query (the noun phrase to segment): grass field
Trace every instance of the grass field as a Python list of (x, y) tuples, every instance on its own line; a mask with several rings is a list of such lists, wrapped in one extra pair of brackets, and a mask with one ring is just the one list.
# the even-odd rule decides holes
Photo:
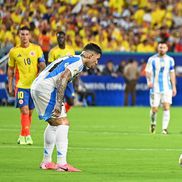
[[(182, 153), (182, 129), (181, 108), (171, 108), (171, 121), (169, 129), (170, 134), (166, 136), (161, 134), (161, 126), (162, 110), (159, 110), (157, 131), (156, 134), (149, 134), (149, 108), (136, 107), (134, 108), (111, 108), (106, 107), (84, 108), (74, 107), (69, 113), (69, 117), (71, 124), (69, 135), (69, 139), (68, 162), (77, 167), (83, 171), (79, 173), (64, 173), (53, 171), (45, 171), (39, 169), (39, 165), (42, 159), (43, 132), (46, 125), (43, 121), (39, 121), (35, 112), (34, 114), (32, 128), (32, 136), (35, 144), (31, 146), (20, 146), (16, 144), (19, 132), (19, 110), (10, 107), (6, 108), (0, 107), (0, 182), (58, 182), (117, 182), (124, 181), (128, 182), (135, 181), (141, 182), (152, 181), (169, 182), (182, 181), (182, 168), (179, 167), (178, 160), (180, 153)], [(54, 161), (56, 158), (56, 154), (54, 151)]]

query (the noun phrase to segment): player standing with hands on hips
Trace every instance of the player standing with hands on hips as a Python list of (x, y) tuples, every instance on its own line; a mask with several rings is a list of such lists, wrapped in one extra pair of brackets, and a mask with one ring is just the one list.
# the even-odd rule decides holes
[(158, 45), (158, 53), (150, 57), (146, 66), (146, 73), (147, 83), (150, 90), (150, 103), (151, 107), (150, 114), (150, 119), (151, 123), (150, 128), (151, 133), (155, 133), (156, 125), (156, 118), (158, 110), (158, 106), (159, 107), (161, 103), (163, 106), (163, 112), (162, 129), (162, 133), (164, 134), (168, 134), (168, 126), (170, 119), (170, 106), (172, 103), (172, 97), (176, 95), (177, 91), (176, 90), (176, 79), (174, 67), (175, 66), (174, 59), (166, 54), (168, 50), (168, 45), (164, 42), (160, 42)]
[[(33, 144), (33, 141), (30, 134), (30, 128), (32, 117), (32, 113), (34, 108), (34, 104), (31, 97), (30, 90), (31, 85), (33, 81), (37, 76), (37, 74), (43, 70), (46, 66), (45, 61), (42, 50), (41, 50), (40, 46), (37, 45), (30, 42), (30, 31), (29, 27), (25, 26), (24, 26), (19, 29), (20, 43), (21, 44), (11, 49), (9, 53), (8, 70), (8, 90), (10, 95), (12, 96), (16, 95), (16, 108), (20, 108), (21, 122), (21, 132), (17, 142), (18, 144), (25, 145), (29, 144), (29, 145)], [(15, 94), (14, 92), (13, 83), (14, 77), (15, 75)]]
[[(81, 72), (85, 66), (88, 68), (95, 68), (102, 54), (102, 52), (99, 46), (93, 43), (89, 43), (84, 47), (82, 52), (80, 55), (70, 56), (63, 57), (56, 60), (46, 67), (34, 81), (31, 87), (31, 94), (37, 111), (39, 115), (39, 119), (42, 119), (48, 122), (48, 125), (44, 133), (44, 151), (43, 160), (40, 166), (43, 169), (55, 169), (62, 172), (66, 171), (71, 172), (76, 172), (81, 170), (75, 168), (67, 163), (68, 134), (69, 126), (69, 122), (65, 111), (65, 107), (63, 102), (65, 89), (70, 81)], [(57, 164), (52, 163), (52, 155), (55, 144), (57, 151)]]

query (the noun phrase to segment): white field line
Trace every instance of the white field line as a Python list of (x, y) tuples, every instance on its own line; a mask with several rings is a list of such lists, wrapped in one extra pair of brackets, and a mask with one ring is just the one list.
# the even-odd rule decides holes
[[(114, 148), (110, 147), (112, 148), (106, 147), (99, 147), (101, 148), (97, 147), (69, 147), (69, 150), (76, 150), (93, 151), (102, 151), (100, 152), (105, 151), (142, 151), (140, 152), (145, 151), (166, 151), (164, 152), (169, 151), (167, 152), (173, 151), (171, 152), (175, 151), (179, 151), (182, 152), (182, 148), (179, 149), (175, 148), (120, 148), (112, 147)], [(43, 149), (43, 146), (32, 146), (34, 145), (28, 146), (27, 145), (23, 146), (21, 144), (21, 146), (17, 144), (18, 145), (0, 145), (0, 149), (13, 149), (11, 148), (18, 149)]]
[[(132, 132), (114, 131), (99, 131), (89, 130), (91, 131), (87, 130), (83, 131), (84, 130), (70, 130), (70, 133), (81, 134), (82, 134), (99, 135), (97, 134), (102, 135), (129, 135), (133, 136), (131, 135), (138, 136), (161, 136), (163, 135), (164, 137), (169, 136), (175, 136), (173, 135), (178, 136), (182, 136), (180, 133), (173, 133), (168, 135), (164, 135), (160, 133), (153, 134), (149, 133), (148, 134), (146, 130), (146, 133), (133, 132), (131, 131)], [(0, 128), (0, 132), (8, 132), (6, 131), (13, 132), (19, 132), (20, 128)], [(30, 130), (33, 132), (38, 130), (32, 129)], [(45, 129), (42, 129), (42, 133), (43, 135), (43, 130)]]

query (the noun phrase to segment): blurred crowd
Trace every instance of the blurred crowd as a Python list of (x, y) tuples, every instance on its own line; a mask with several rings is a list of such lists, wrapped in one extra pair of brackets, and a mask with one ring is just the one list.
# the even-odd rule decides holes
[(49, 51), (56, 43), (56, 32), (61, 30), (66, 32), (67, 36), (67, 44), (72, 46), (77, 51), (81, 50), (86, 43), (91, 41), (100, 45), (104, 51), (155, 52), (158, 41), (167, 41), (169, 46), (169, 51), (174, 52), (182, 52), (182, 0), (116, 0), (54, 0), (0, 0), (0, 44), (1, 50), (0, 55), (7, 53), (9, 49), (19, 43), (18, 31), (19, 25), (26, 25), (30, 26), (32, 33), (32, 42), (37, 43), (42, 47), (43, 51)]

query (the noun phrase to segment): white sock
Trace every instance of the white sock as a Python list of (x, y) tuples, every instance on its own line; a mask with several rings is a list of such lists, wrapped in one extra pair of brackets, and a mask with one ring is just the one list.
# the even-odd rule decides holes
[(52, 126), (48, 124), (48, 125), (45, 130), (44, 135), (44, 154), (43, 161), (46, 162), (51, 162), (52, 160), (52, 155), (55, 144), (56, 135), (56, 131), (57, 127), (56, 126)]
[(167, 129), (168, 127), (169, 122), (170, 118), (170, 111), (169, 110), (165, 110), (164, 112), (163, 110), (163, 122), (162, 127), (163, 129)]
[(151, 109), (150, 112), (150, 118), (151, 124), (157, 125), (156, 124), (157, 113), (152, 111)]
[(67, 156), (68, 140), (68, 134), (69, 126), (67, 125), (59, 125), (57, 128), (56, 135), (56, 139), (57, 155), (57, 163), (60, 164), (66, 164), (67, 162), (66, 158)]

